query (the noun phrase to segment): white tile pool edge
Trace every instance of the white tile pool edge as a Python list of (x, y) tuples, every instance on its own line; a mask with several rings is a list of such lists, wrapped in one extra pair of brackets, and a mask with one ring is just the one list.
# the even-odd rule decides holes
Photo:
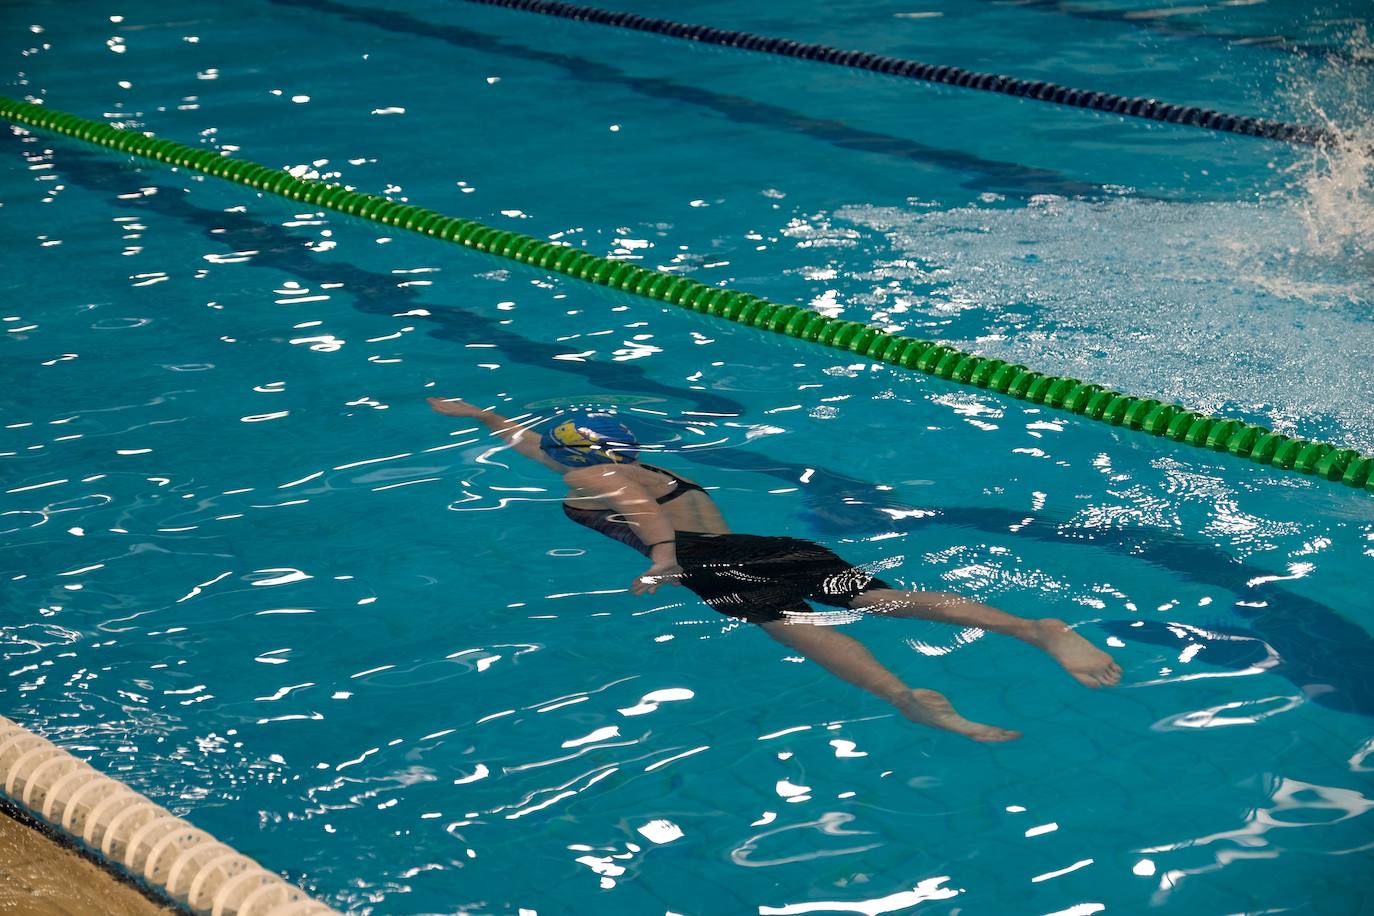
[(162, 808), (128, 786), (104, 774), (55, 744), (0, 715), (0, 789), (16, 804), (110, 862), (143, 879), (195, 913), (213, 916), (324, 916), (338, 913), (250, 858)]

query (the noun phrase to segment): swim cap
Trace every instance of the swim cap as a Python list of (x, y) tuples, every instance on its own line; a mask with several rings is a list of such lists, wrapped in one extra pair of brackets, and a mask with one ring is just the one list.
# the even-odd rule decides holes
[(637, 459), (639, 445), (632, 431), (608, 413), (577, 412), (556, 418), (552, 426), (541, 435), (540, 448), (551, 458), (561, 464), (576, 467), (596, 464), (631, 463)]

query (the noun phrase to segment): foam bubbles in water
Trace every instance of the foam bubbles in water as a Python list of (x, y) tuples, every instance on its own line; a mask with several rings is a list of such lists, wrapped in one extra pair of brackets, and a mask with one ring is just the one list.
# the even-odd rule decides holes
[[(1302, 213), (1287, 200), (1176, 203), (1124, 198), (1095, 201), (1042, 198), (1025, 207), (981, 206), (922, 212), (865, 206), (844, 208), (835, 216), (885, 233), (897, 256), (877, 263), (861, 276), (872, 292), (851, 297), (878, 312), (900, 296), (911, 303), (891, 321), (914, 318), (913, 333), (953, 340), (977, 352), (1207, 410), (1248, 416), (1278, 428), (1337, 440), (1366, 450), (1374, 446), (1374, 374), (1366, 355), (1374, 350), (1374, 324), (1368, 320), (1368, 304), (1374, 301), (1374, 277), (1345, 256), (1326, 257), (1307, 248)], [(1299, 419), (1313, 420), (1318, 428), (1298, 428)]]

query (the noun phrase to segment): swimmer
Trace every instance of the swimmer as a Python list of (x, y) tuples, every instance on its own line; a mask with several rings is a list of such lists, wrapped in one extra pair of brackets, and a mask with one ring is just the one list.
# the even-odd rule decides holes
[(899, 590), (840, 558), (828, 548), (797, 538), (733, 533), (705, 488), (690, 479), (640, 461), (637, 437), (612, 414), (580, 412), (556, 416), (541, 435), (497, 413), (454, 398), (430, 398), (429, 405), (440, 414), (479, 421), (522, 455), (560, 475), (570, 491), (562, 506), (568, 518), (641, 552), (651, 565), (629, 584), (632, 594), (654, 594), (661, 585), (685, 586), (717, 612), (760, 626), (771, 638), (814, 661), (833, 674), (891, 704), (909, 720), (985, 742), (1003, 742), (1020, 737), (1020, 732), (966, 720), (937, 690), (909, 687), (873, 657), (864, 645), (835, 626), (808, 625), (808, 601), (887, 617), (929, 620), (1009, 635), (1045, 651), (1079, 682), (1092, 688), (1119, 684), (1121, 670), (1112, 658), (1055, 618), (1023, 619), (953, 593)]

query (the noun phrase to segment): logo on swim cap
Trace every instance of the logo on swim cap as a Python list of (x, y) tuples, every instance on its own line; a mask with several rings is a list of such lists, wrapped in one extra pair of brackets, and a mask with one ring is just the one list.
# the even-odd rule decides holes
[(577, 413), (555, 420), (553, 426), (541, 435), (540, 448), (554, 460), (569, 467), (616, 463), (632, 463), (637, 459), (639, 444), (631, 430), (607, 413)]

